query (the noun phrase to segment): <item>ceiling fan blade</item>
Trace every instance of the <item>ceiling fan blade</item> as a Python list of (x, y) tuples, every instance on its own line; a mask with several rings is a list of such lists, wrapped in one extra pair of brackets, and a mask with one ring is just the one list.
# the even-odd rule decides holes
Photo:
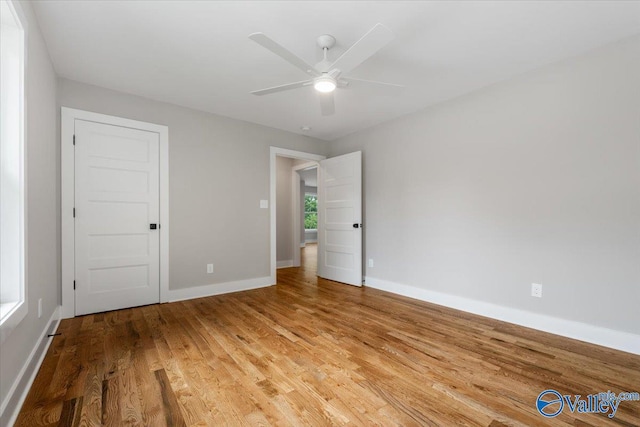
[(273, 87), (255, 91), (253, 91), (250, 93), (259, 96), (265, 95), (278, 92), (285, 91), (310, 85), (314, 82), (311, 80), (305, 80), (307, 81), (302, 81)]
[(249, 35), (249, 38), (293, 65), (308, 74), (315, 77), (320, 76), (320, 72), (300, 58), (264, 34), (264, 33), (259, 32)]
[(355, 43), (331, 65), (330, 69), (338, 68), (342, 73), (347, 73), (355, 68), (391, 41), (395, 36), (391, 30), (378, 22), (374, 27)]
[(399, 91), (405, 88), (405, 86), (401, 85), (382, 82), (359, 79), (353, 78), (340, 78), (338, 82), (340, 86), (345, 87), (343, 86), (351, 87), (363, 85), (370, 86), (377, 86), (377, 87), (394, 91)]
[(321, 112), (323, 116), (327, 116), (335, 114), (335, 108), (334, 95), (333, 91), (328, 93), (318, 93), (320, 101)]

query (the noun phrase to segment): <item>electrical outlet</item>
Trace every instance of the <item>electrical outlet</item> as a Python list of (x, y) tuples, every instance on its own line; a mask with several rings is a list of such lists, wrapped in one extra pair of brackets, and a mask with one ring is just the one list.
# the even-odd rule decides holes
[(374, 261), (371, 257), (368, 261), (368, 267), (373, 268), (374, 266)]
[(213, 264), (207, 264), (207, 273), (210, 274), (214, 272), (214, 268)]
[(42, 298), (38, 299), (38, 318), (41, 318), (42, 314)]
[(532, 283), (531, 290), (531, 296), (541, 298), (542, 296), (542, 285), (540, 284)]

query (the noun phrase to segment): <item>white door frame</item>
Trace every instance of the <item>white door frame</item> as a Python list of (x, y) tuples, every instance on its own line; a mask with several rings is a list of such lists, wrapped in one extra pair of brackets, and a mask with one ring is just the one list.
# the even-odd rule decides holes
[(168, 145), (168, 127), (164, 126), (86, 111), (62, 107), (61, 112), (61, 267), (62, 289), (61, 318), (70, 318), (75, 316), (74, 280), (75, 276), (75, 246), (73, 213), (75, 194), (75, 163), (73, 143), (74, 133), (74, 123), (76, 119), (101, 123), (143, 130), (158, 133), (160, 142), (159, 182), (160, 206), (160, 302), (167, 302), (169, 298), (169, 172)]
[(319, 163), (315, 161), (311, 161), (303, 164), (293, 166), (292, 171), (292, 190), (293, 212), (293, 246), (294, 250), (293, 257), (293, 267), (300, 267), (301, 261), (301, 256), (300, 252), (301, 244), (301, 234), (302, 225), (300, 221), (301, 216), (300, 207), (300, 176), (298, 172), (314, 167), (318, 167)]
[[(311, 161), (317, 161), (324, 160), (326, 156), (298, 151), (271, 146), (270, 149), (270, 199), (271, 203), (270, 210), (270, 276), (271, 284), (276, 284), (277, 280), (276, 275), (276, 243), (277, 239), (276, 232), (276, 157), (278, 156)], [(294, 217), (294, 225), (296, 220)], [(299, 247), (299, 242), (297, 246)]]

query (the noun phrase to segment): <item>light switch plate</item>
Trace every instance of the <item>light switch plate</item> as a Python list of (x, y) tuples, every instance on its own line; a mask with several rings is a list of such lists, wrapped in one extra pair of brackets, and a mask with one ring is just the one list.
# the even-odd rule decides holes
[(269, 203), (268, 200), (260, 200), (260, 208), (265, 209), (267, 209), (269, 207)]

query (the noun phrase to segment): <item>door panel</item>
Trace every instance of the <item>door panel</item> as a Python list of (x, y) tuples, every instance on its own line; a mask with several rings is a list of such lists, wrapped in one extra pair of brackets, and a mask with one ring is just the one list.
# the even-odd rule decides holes
[(159, 231), (150, 229), (149, 225), (159, 221), (159, 137), (158, 133), (80, 120), (75, 120), (75, 204), (76, 208), (75, 229), (75, 243), (76, 315), (86, 314), (159, 302)]
[[(354, 152), (349, 154), (324, 160), (320, 162), (318, 182), (318, 212), (318, 240), (319, 244), (318, 259), (318, 275), (324, 278), (358, 286), (362, 286), (362, 230), (360, 226), (362, 222), (361, 167), (361, 152)], [(354, 223), (359, 226), (354, 229)]]

